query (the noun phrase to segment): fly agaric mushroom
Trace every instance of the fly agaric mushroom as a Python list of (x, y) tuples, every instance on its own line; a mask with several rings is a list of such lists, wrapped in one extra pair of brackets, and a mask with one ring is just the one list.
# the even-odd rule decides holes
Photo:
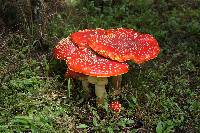
[(77, 72), (82, 73), (89, 76), (88, 78), (88, 82), (94, 84), (95, 84), (95, 93), (98, 99), (97, 98), (97, 103), (102, 103), (106, 95), (106, 91), (105, 86), (106, 85), (108, 84), (108, 80), (107, 77), (120, 75), (125, 73), (128, 72), (128, 66), (126, 63), (122, 63), (108, 59), (105, 58), (96, 54), (95, 52), (87, 48), (83, 48), (85, 49), (79, 49), (77, 50), (73, 53), (71, 55), (67, 62), (68, 68), (73, 71)]
[[(95, 84), (95, 89), (97, 97), (102, 101), (105, 96), (106, 92), (105, 87), (108, 81), (106, 77), (117, 76), (127, 72), (128, 70), (128, 65), (122, 62), (129, 60), (133, 61), (139, 64), (154, 58), (157, 56), (160, 51), (157, 41), (149, 34), (142, 34), (131, 29), (117, 28), (119, 29), (113, 29), (107, 30), (99, 29), (93, 30), (95, 29), (79, 31), (71, 34), (72, 35), (65, 40), (60, 42), (60, 43), (54, 50), (54, 56), (58, 59), (65, 60), (70, 70), (74, 72), (82, 73), (89, 76), (86, 81)], [(114, 82), (121, 82), (121, 76), (114, 78)], [(116, 87), (120, 88), (120, 84), (117, 84)], [(96, 51), (100, 55), (95, 54)]]
[(154, 37), (148, 34), (142, 34), (131, 29), (126, 29), (121, 28), (117, 29), (111, 29), (106, 31), (105, 34), (99, 34), (101, 35), (96, 34), (90, 37), (88, 41), (89, 41), (88, 45), (96, 52), (101, 55), (107, 58), (109, 58), (113, 60), (116, 60), (120, 62), (124, 62), (128, 60), (134, 61), (135, 63), (140, 64), (156, 57), (160, 51), (159, 48), (158, 43)]
[(110, 109), (118, 113), (121, 111), (121, 103), (120, 105), (119, 101), (114, 101), (110, 103), (109, 106)]

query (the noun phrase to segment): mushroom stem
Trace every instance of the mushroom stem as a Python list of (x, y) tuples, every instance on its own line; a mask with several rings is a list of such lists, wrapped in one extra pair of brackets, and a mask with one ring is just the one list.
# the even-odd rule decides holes
[(93, 77), (89, 76), (88, 78), (88, 82), (94, 84), (95, 84), (95, 93), (97, 97), (97, 102), (96, 100), (97, 104), (102, 104), (104, 100), (104, 98), (105, 98), (107, 94), (106, 92), (105, 85), (109, 84), (108, 83), (108, 79), (105, 77)]
[(95, 84), (95, 93), (97, 97), (97, 103), (99, 104), (103, 103), (104, 99), (107, 95), (105, 87), (105, 85), (99, 85)]

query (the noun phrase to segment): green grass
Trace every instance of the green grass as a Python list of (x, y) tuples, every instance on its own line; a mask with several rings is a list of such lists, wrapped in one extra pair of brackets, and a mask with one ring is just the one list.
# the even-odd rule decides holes
[[(0, 53), (0, 74), (1, 78), (0, 95), (0, 132), (10, 133), (21, 132), (50, 132), (54, 133), (71, 132), (148, 132), (166, 133), (177, 132), (195, 133), (200, 132), (200, 76), (199, 72), (200, 60), (200, 24), (199, 20), (200, 16), (200, 11), (198, 7), (200, 2), (194, 0), (186, 2), (177, 0), (168, 2), (163, 0), (155, 2), (149, 1), (137, 0), (133, 2), (123, 2), (119, 5), (111, 6), (109, 2), (105, 5), (103, 12), (91, 2), (85, 5), (78, 5), (77, 10), (72, 9), (57, 13), (55, 17), (49, 22), (46, 29), (48, 34), (45, 42), (48, 47), (42, 50), (36, 44), (37, 40), (35, 40), (24, 33), (11, 33), (1, 36), (3, 44)], [(104, 106), (97, 108), (95, 104), (95, 98), (93, 95), (88, 102), (83, 101), (84, 95), (79, 81), (70, 81), (74, 85), (70, 85), (68, 80), (64, 79), (63, 75), (66, 69), (65, 63), (57, 61), (52, 57), (52, 49), (60, 39), (67, 36), (71, 33), (80, 29), (91, 28), (116, 28), (118, 27), (133, 28), (141, 32), (149, 33), (155, 36), (159, 43), (161, 48), (161, 52), (157, 58), (139, 66), (139, 65), (130, 62), (129, 72), (123, 75), (123, 79), (122, 83), (123, 89), (122, 93), (120, 97), (112, 97), (112, 91), (109, 91), (108, 98)], [(107, 106), (108, 102), (113, 100), (119, 100), (123, 107), (120, 113), (116, 114), (109, 110)], [(107, 88), (111, 90), (111, 84)]]

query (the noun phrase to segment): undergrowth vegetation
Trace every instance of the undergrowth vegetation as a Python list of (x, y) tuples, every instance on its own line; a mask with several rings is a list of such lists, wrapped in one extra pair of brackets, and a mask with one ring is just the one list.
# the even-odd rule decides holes
[[(70, 132), (107, 132), (111, 133), (116, 132), (146, 132), (169, 133), (173, 132), (188, 133), (195, 133), (200, 132), (200, 48), (200, 8), (200, 0), (183, 1), (179, 0), (147, 0), (119, 1), (115, 3), (111, 0), (107, 0), (101, 3), (85, 0), (84, 2), (74, 5), (62, 7), (62, 10), (54, 12), (53, 17), (47, 22), (43, 31), (43, 36), (37, 36), (42, 32), (38, 30), (38, 24), (31, 24), (31, 30), (25, 26), (20, 31), (9, 31), (8, 27), (2, 28), (2, 32), (0, 38), (0, 83), (0, 132), (10, 133), (21, 132), (30, 132), (34, 133), (41, 132), (61, 133)], [(157, 58), (141, 65), (137, 65), (130, 62), (129, 72), (123, 75), (122, 86), (122, 92), (120, 96), (116, 97), (112, 96), (112, 85), (107, 85), (108, 98), (102, 107), (97, 107), (95, 103), (95, 98), (93, 94), (89, 100), (84, 100), (84, 94), (79, 81), (68, 80), (64, 78), (64, 74), (67, 69), (64, 62), (60, 62), (52, 58), (52, 49), (60, 39), (66, 37), (75, 31), (88, 28), (102, 28), (107, 29), (120, 27), (131, 28), (144, 33), (149, 33), (155, 36), (159, 43), (161, 52)], [(122, 103), (122, 110), (118, 115), (108, 109), (107, 103), (116, 99)]]

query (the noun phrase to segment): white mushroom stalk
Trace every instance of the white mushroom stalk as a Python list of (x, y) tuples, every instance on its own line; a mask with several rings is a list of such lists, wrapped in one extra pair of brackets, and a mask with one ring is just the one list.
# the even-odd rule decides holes
[(104, 102), (104, 98), (108, 95), (107, 94), (105, 87), (108, 83), (108, 81), (107, 77), (95, 77), (89, 76), (88, 78), (88, 82), (92, 84), (95, 84), (95, 93), (97, 97), (97, 103), (100, 104)]

